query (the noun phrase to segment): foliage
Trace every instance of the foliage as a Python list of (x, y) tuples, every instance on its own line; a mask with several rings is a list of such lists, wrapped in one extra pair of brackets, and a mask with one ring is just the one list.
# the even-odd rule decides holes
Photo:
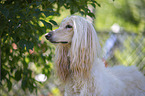
[(127, 31), (139, 33), (140, 32), (144, 32), (145, 28), (145, 15), (144, 17), (145, 9), (144, 11), (145, 7), (145, 1), (143, 0), (115, 0), (114, 2), (111, 0), (109, 1), (111, 2), (109, 2), (105, 0), (100, 0), (98, 0), (103, 2), (101, 3), (100, 3), (102, 7), (97, 8), (96, 11), (96, 20), (94, 21), (95, 23), (96, 29), (100, 31), (105, 30), (110, 30), (111, 26), (115, 23), (119, 24), (122, 27)]
[[(1, 0), (0, 3), (0, 40), (1, 38), (0, 44), (1, 54), (0, 54), (2, 66), (1, 73), (2, 71), (2, 78), (1, 83), (3, 87), (7, 87), (9, 92), (12, 88), (13, 84), (12, 82), (16, 81), (21, 83), (21, 86), (24, 91), (28, 90), (32, 93), (34, 89), (37, 89), (37, 82), (34, 78), (38, 71), (39, 69), (39, 73), (43, 73), (44, 74), (48, 77), (50, 76), (50, 72), (52, 67), (51, 63), (53, 54), (54, 54), (54, 48), (51, 44), (44, 42), (41, 36), (52, 29), (52, 26), (57, 25), (56, 21), (52, 19), (55, 16), (59, 16), (60, 14), (60, 9), (63, 7), (67, 9), (70, 9), (70, 13), (73, 14), (77, 12), (81, 13), (83, 15), (87, 15), (94, 18), (94, 14), (89, 10), (88, 5), (89, 4), (90, 4), (94, 7), (96, 7), (96, 5), (101, 6), (94, 0), (21, 0), (17, 1), (11, 0)], [(33, 65), (35, 65), (37, 70), (37, 71), (34, 70)]]

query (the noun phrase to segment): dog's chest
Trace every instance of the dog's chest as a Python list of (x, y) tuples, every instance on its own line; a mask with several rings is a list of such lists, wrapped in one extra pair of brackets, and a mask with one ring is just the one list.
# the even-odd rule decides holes
[(65, 92), (67, 93), (67, 96), (90, 96), (85, 94), (91, 93), (94, 93), (95, 89), (95, 87), (92, 81), (88, 82), (83, 80), (70, 80), (69, 83), (66, 84)]
[[(80, 94), (82, 89), (83, 89), (84, 85), (82, 82), (82, 81), (77, 82), (77, 81), (70, 80), (66, 85), (65, 92), (67, 92), (68, 96), (80, 96), (78, 95)], [(72, 95), (72, 94), (73, 94), (74, 95)]]

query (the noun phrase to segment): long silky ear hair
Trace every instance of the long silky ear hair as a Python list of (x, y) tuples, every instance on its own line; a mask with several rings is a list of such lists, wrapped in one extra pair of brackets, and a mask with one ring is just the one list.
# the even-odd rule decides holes
[(88, 78), (90, 75), (92, 66), (94, 62), (94, 59), (96, 59), (100, 57), (101, 48), (99, 42), (99, 40), (98, 40), (96, 32), (92, 24), (88, 22), (88, 21), (81, 17), (75, 16), (70, 17), (72, 20), (74, 24), (74, 34), (72, 40), (70, 52), (70, 69), (73, 73), (74, 77), (77, 76), (82, 76), (82, 78)]
[(64, 83), (66, 81), (68, 76), (69, 76), (70, 72), (69, 73), (70, 61), (68, 55), (68, 53), (70, 46), (69, 44), (66, 45), (60, 44), (56, 47), (55, 65), (57, 74), (57, 75), (61, 81), (62, 80)]

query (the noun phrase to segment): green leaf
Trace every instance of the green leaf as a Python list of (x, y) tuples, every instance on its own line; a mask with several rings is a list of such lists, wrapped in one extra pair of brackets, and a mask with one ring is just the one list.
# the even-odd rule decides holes
[(25, 90), (27, 86), (27, 80), (25, 78), (23, 81), (22, 79), (22, 83), (21, 86), (24, 91), (25, 91)]
[(42, 70), (42, 73), (46, 75), (48, 78), (50, 75), (50, 70), (45, 68)]
[(8, 36), (5, 36), (3, 40), (3, 43), (5, 43), (6, 39), (7, 41)]
[(85, 14), (86, 14), (91, 11), (87, 8), (85, 8), (83, 9)]
[(48, 29), (52, 30), (52, 25), (49, 23), (47, 23)]
[(49, 20), (49, 22), (50, 22), (54, 25), (59, 25), (53, 20)]
[(7, 83), (8, 91), (10, 91), (12, 87), (12, 85), (11, 81), (7, 79)]
[(29, 53), (29, 49), (33, 50), (34, 45), (33, 42), (29, 41), (26, 43), (26, 48)]
[(1, 69), (2, 73), (1, 72), (2, 79), (5, 79), (7, 74), (10, 73), (8, 71), (3, 68)]
[(43, 23), (46, 27), (47, 28), (52, 30), (52, 25), (44, 20), (40, 20), (42, 23), (43, 21)]
[(50, 16), (59, 15), (59, 13), (47, 11), (42, 12), (44, 13), (46, 17)]
[(96, 7), (95, 3), (91, 3), (91, 5), (95, 8)]
[(33, 82), (29, 82), (28, 88), (30, 92), (31, 93), (32, 93), (35, 87), (34, 88)]
[(70, 7), (71, 11), (71, 14), (75, 14), (74, 13), (79, 11), (78, 7), (76, 6), (72, 6)]
[(80, 11), (80, 14), (83, 16), (85, 13), (82, 11)]
[(22, 78), (21, 77), (22, 70), (17, 70), (15, 73), (15, 80), (18, 81)]
[(52, 59), (52, 53), (50, 53), (48, 57), (48, 60), (51, 61)]
[(97, 1), (93, 1), (93, 3), (96, 3), (100, 8), (101, 6)]
[(88, 16), (93, 17), (94, 17), (96, 16), (92, 13), (88, 13)]
[(19, 44), (20, 48), (24, 49), (26, 45), (27, 41), (23, 39), (19, 41)]

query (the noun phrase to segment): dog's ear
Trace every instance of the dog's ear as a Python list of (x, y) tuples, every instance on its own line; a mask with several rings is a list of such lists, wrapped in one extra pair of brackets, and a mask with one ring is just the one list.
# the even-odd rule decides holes
[(72, 39), (72, 41), (70, 53), (70, 63), (71, 61), (70, 68), (72, 72), (73, 72), (74, 76), (81, 76), (87, 78), (89, 77), (87, 76), (90, 76), (92, 66), (94, 62), (95, 57), (96, 59), (99, 58), (100, 53), (99, 53), (101, 50), (100, 46), (95, 29), (94, 28), (90, 23), (83, 18), (81, 17), (78, 18), (73, 18), (73, 20), (72, 20), (74, 24), (74, 35)]
[(70, 72), (69, 69), (70, 65), (70, 61), (68, 56), (68, 52), (70, 47), (67, 45), (63, 46), (63, 44), (61, 44), (57, 46), (56, 49), (55, 63), (56, 71), (57, 69), (57, 74), (61, 81), (62, 80), (64, 83), (66, 81), (68, 76), (69, 76)]

